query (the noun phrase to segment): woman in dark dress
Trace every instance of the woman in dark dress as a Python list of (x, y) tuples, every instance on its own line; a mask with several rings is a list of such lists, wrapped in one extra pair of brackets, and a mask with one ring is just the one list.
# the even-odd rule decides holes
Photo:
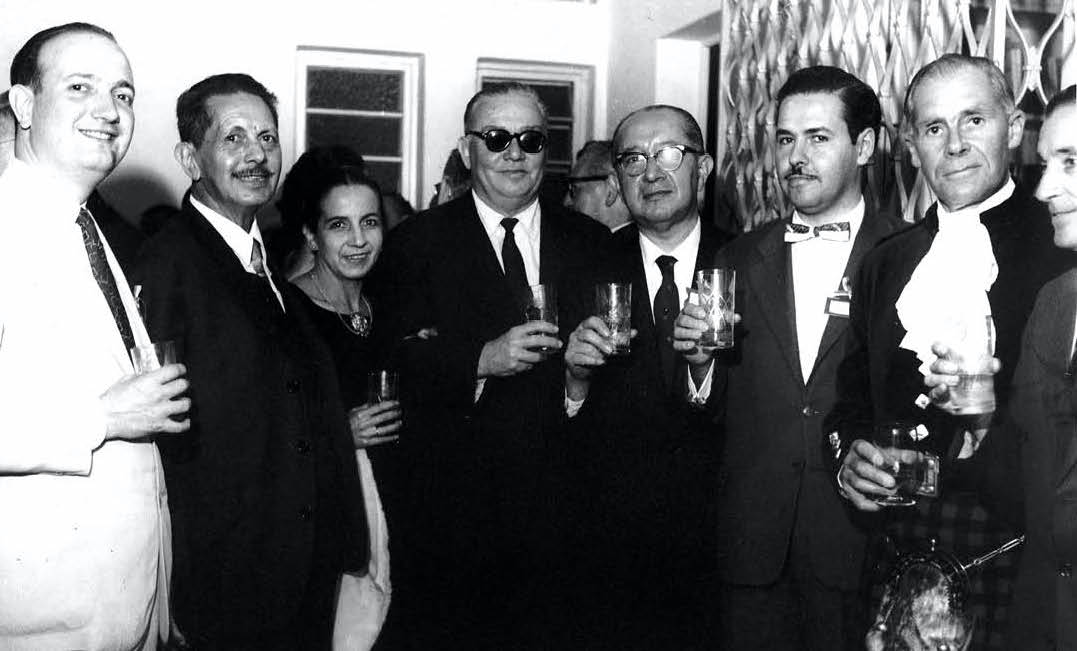
[(335, 163), (318, 167), (299, 206), (303, 236), (314, 257), (313, 268), (291, 280), (307, 296), (309, 312), (334, 355), (343, 401), (352, 408), (349, 414), (362, 482), (371, 534), (371, 562), (367, 576), (344, 578), (337, 617), (336, 636), (347, 635), (346, 648), (369, 648), (377, 636), (387, 612), (390, 592), (387, 526), (367, 452), (368, 447), (395, 441), (402, 422), (398, 400), (367, 401), (367, 375), (383, 365), (369, 338), (376, 312), (363, 291), (363, 282), (381, 253), (384, 233), (379, 187), (354, 165)]

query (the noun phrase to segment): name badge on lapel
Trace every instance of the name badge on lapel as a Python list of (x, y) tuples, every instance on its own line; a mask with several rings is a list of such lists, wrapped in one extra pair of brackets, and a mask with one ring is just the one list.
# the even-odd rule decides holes
[(825, 313), (831, 316), (843, 318), (849, 318), (850, 314), (850, 306), (852, 296), (848, 277), (843, 277), (841, 281), (839, 289), (828, 297), (825, 306)]

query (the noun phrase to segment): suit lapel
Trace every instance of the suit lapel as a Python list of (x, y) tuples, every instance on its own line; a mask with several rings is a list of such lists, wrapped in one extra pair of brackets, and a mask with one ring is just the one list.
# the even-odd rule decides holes
[(746, 286), (744, 295), (753, 294), (759, 311), (773, 332), (793, 376), (803, 384), (796, 333), (795, 313), (788, 248), (784, 243), (784, 228), (774, 226), (760, 241), (756, 251), (760, 258), (759, 263), (749, 266), (745, 275)]
[(545, 284), (557, 284), (561, 276), (562, 253), (566, 248), (564, 243), (565, 229), (557, 227), (557, 220), (563, 216), (556, 212), (556, 208), (540, 202), (540, 238), (539, 242), (540, 276), (539, 282)]
[[(273, 304), (267, 303), (265, 291), (272, 294), (265, 279), (258, 280), (266, 284), (264, 290), (252, 280), (253, 276), (247, 272), (235, 254), (222, 237), (203, 215), (188, 203), (184, 207), (184, 214), (187, 219), (193, 238), (198, 242), (200, 249), (217, 271), (217, 275), (226, 290), (238, 298), (238, 304), (260, 328), (268, 328), (279, 320), (283, 314), (274, 296)], [(274, 278), (275, 283), (287, 282), (279, 275)]]
[(508, 328), (522, 322), (523, 314), (517, 314), (516, 305), (496, 253), (475, 207), (474, 199), (470, 193), (460, 200), (460, 210), (452, 216), (459, 223), (449, 231), (456, 237), (456, 249), (460, 255), (461, 268), (460, 281), (470, 286), (472, 291), (482, 298), (473, 303), (485, 311), (479, 322), (488, 325), (499, 334)]
[[(855, 275), (865, 254), (883, 237), (893, 230), (888, 221), (882, 216), (865, 214), (843, 273), (843, 278), (847, 278), (851, 281)], [(812, 378), (826, 356), (834, 346), (848, 325), (848, 318), (830, 316), (824, 330), (812, 372)], [(839, 289), (835, 285), (834, 290)]]

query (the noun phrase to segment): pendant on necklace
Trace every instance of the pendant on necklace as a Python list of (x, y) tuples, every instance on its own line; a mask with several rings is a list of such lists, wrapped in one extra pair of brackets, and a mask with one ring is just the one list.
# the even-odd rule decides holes
[(351, 330), (357, 334), (362, 336), (366, 336), (369, 334), (370, 326), (370, 318), (360, 312), (352, 312), (348, 317)]

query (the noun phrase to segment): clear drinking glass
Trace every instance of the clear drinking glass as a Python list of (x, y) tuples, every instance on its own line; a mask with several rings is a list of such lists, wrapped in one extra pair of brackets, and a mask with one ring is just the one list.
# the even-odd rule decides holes
[(595, 290), (597, 315), (602, 319), (611, 333), (610, 342), (613, 347), (613, 355), (620, 356), (629, 354), (631, 350), (632, 285), (628, 283), (602, 283), (597, 285)]
[(884, 458), (885, 470), (894, 476), (897, 490), (894, 495), (874, 498), (875, 502), (883, 506), (911, 506), (917, 504), (914, 495), (934, 496), (938, 494), (938, 459), (933, 455), (919, 450), (919, 442), (926, 434), (922, 427), (911, 423), (891, 422), (878, 425), (874, 428), (873, 442), (880, 450)]
[(988, 370), (994, 353), (995, 331), (992, 316), (987, 316), (982, 319), (977, 320), (966, 328), (963, 338), (951, 346), (955, 361), (959, 366), (959, 379), (958, 384), (950, 388), (951, 400), (957, 412), (963, 415), (975, 415), (995, 412), (995, 396), (992, 373)]
[[(530, 285), (530, 297), (525, 310), (525, 316), (528, 321), (543, 321), (556, 326), (558, 322), (557, 293), (554, 285), (549, 284)], [(540, 346), (537, 351), (544, 353), (553, 352), (554, 348), (546, 346)]]
[(141, 374), (157, 370), (164, 366), (177, 363), (176, 345), (174, 341), (168, 340), (154, 343), (132, 346), (129, 353), (135, 374)]
[(696, 292), (700, 306), (707, 312), (706, 319), (708, 327), (704, 331), (699, 342), (700, 347), (706, 349), (728, 349), (734, 346), (735, 277), (735, 269), (702, 269), (696, 272)]
[(382, 369), (368, 373), (367, 382), (367, 404), (375, 404), (392, 400), (398, 400), (399, 376), (395, 371), (386, 370)]

